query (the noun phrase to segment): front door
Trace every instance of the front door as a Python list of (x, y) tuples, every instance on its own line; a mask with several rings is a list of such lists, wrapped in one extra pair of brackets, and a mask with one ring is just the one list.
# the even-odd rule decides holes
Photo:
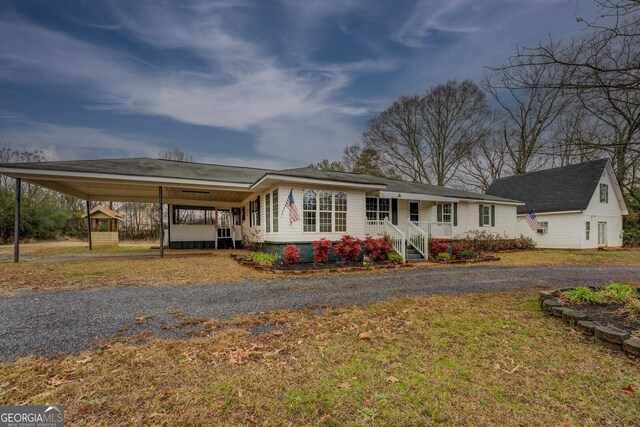
[(598, 222), (598, 245), (602, 247), (607, 246), (607, 232), (606, 234), (607, 229), (606, 227), (607, 223), (605, 222)]
[(226, 238), (230, 237), (230, 233), (231, 217), (230, 210), (226, 209), (217, 210), (218, 237), (219, 238)]
[(419, 222), (419, 203), (417, 202), (410, 202), (409, 205), (409, 219), (412, 223), (416, 223)]

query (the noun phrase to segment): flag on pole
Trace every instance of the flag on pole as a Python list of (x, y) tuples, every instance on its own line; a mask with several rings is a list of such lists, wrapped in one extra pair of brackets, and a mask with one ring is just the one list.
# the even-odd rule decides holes
[(538, 228), (540, 228), (540, 224), (537, 220), (536, 218), (536, 214), (534, 210), (531, 210), (524, 218), (532, 229), (533, 231), (537, 231)]
[[(299, 221), (300, 220), (299, 213), (295, 204), (294, 197), (293, 199), (292, 189), (289, 194), (285, 203), (285, 208), (288, 209), (289, 213), (289, 220), (290, 226), (295, 222)], [(284, 214), (284, 208), (281, 216), (282, 217), (283, 212)]]

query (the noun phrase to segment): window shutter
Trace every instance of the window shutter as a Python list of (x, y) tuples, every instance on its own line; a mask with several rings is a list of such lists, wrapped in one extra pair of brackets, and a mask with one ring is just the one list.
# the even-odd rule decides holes
[(491, 226), (494, 227), (495, 227), (495, 205), (492, 205), (491, 208)]
[(257, 196), (256, 201), (256, 211), (258, 212), (257, 216), (256, 225), (259, 226), (260, 226), (261, 218), (260, 197), (261, 196)]
[(458, 225), (457, 210), (457, 203), (453, 203), (453, 226), (457, 226)]
[(437, 207), (437, 222), (442, 222), (442, 205), (438, 204)]
[(252, 216), (253, 208), (253, 201), (250, 201), (249, 204), (249, 223), (250, 227), (253, 227), (253, 214)]
[(397, 225), (398, 225), (398, 203), (397, 199), (391, 199), (391, 209), (392, 207), (391, 218), (392, 224)]
[(483, 219), (483, 204), (479, 205), (479, 226), (482, 227), (484, 226)]

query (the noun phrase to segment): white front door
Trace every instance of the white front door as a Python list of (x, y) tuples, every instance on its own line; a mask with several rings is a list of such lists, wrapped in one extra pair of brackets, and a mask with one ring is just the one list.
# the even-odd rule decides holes
[(598, 222), (598, 246), (602, 247), (607, 246), (607, 237), (606, 230), (607, 232), (606, 222)]
[(222, 209), (217, 210), (218, 238), (226, 238), (230, 237), (231, 213), (229, 209)]

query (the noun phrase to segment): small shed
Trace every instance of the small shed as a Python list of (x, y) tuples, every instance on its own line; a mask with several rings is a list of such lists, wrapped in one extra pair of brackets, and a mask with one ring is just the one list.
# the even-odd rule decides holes
[[(89, 211), (89, 221), (91, 232), (90, 241), (90, 245), (94, 247), (117, 247), (119, 244), (118, 229), (118, 224), (120, 220), (124, 219), (125, 216), (116, 211), (102, 206), (96, 206)], [(86, 218), (88, 214), (84, 213), (81, 218)]]

